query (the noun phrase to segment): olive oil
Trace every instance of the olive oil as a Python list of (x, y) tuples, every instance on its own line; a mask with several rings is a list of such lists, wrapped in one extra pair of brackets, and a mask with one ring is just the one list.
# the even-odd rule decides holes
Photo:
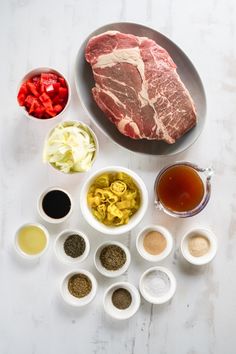
[(25, 254), (32, 255), (36, 255), (42, 252), (46, 246), (47, 242), (47, 239), (44, 231), (39, 227), (35, 225), (26, 225), (21, 228), (18, 234), (18, 244), (20, 248)]
[(197, 207), (201, 202), (204, 196), (204, 185), (201, 178), (195, 170), (191, 167), (184, 165), (177, 165), (167, 169), (160, 178), (159, 182), (157, 186), (157, 194), (162, 204), (167, 208), (174, 211), (179, 212), (185, 212), (190, 211)]

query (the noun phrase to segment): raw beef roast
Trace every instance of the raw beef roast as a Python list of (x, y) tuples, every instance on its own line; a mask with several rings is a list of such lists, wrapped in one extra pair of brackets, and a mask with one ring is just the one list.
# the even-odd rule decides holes
[(89, 39), (86, 49), (86, 60), (91, 64), (96, 85), (92, 90), (93, 97), (100, 108), (117, 127), (121, 133), (134, 139), (143, 139), (162, 140), (168, 143), (172, 144), (196, 124), (196, 112), (190, 95), (177, 73), (175, 64), (166, 50), (159, 46), (152, 40), (145, 37), (139, 37), (114, 31), (109, 31)]

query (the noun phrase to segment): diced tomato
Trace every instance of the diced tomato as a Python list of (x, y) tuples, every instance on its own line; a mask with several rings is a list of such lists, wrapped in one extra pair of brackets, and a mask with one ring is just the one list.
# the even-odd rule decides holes
[(28, 81), (27, 84), (27, 86), (29, 90), (35, 97), (39, 97), (39, 94), (34, 84), (35, 83), (32, 83)]

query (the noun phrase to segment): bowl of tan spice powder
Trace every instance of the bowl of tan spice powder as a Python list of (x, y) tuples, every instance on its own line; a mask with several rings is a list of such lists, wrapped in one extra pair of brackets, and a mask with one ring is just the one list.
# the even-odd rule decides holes
[(97, 249), (94, 256), (94, 262), (95, 266), (99, 272), (105, 276), (110, 277), (116, 277), (122, 275), (128, 268), (130, 264), (131, 258), (129, 249), (121, 243), (116, 241), (109, 241), (101, 244)]
[(157, 225), (151, 225), (144, 228), (138, 235), (136, 241), (136, 247), (140, 255), (145, 259), (151, 262), (156, 262), (161, 261), (167, 257), (171, 253), (173, 246), (173, 238), (171, 234), (165, 227)]
[(96, 279), (93, 274), (88, 271), (83, 269), (79, 269), (79, 270), (68, 273), (64, 278), (61, 285), (61, 294), (64, 301), (73, 306), (80, 307), (86, 305), (91, 302), (94, 298), (96, 294), (97, 290), (97, 283)]
[(190, 263), (196, 265), (204, 265), (210, 262), (215, 257), (217, 250), (217, 241), (216, 237), (212, 231), (208, 229), (202, 228), (195, 228), (185, 234), (182, 239), (181, 244), (181, 251), (184, 258)]

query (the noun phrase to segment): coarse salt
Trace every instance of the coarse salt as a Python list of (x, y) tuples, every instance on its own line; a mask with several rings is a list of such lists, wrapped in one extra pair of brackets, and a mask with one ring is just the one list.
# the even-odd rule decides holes
[(158, 270), (157, 270), (149, 273), (148, 273), (144, 279), (144, 288), (147, 293), (149, 293), (150, 296), (155, 297), (159, 297), (165, 295), (170, 289), (170, 280), (168, 276), (165, 272)]

